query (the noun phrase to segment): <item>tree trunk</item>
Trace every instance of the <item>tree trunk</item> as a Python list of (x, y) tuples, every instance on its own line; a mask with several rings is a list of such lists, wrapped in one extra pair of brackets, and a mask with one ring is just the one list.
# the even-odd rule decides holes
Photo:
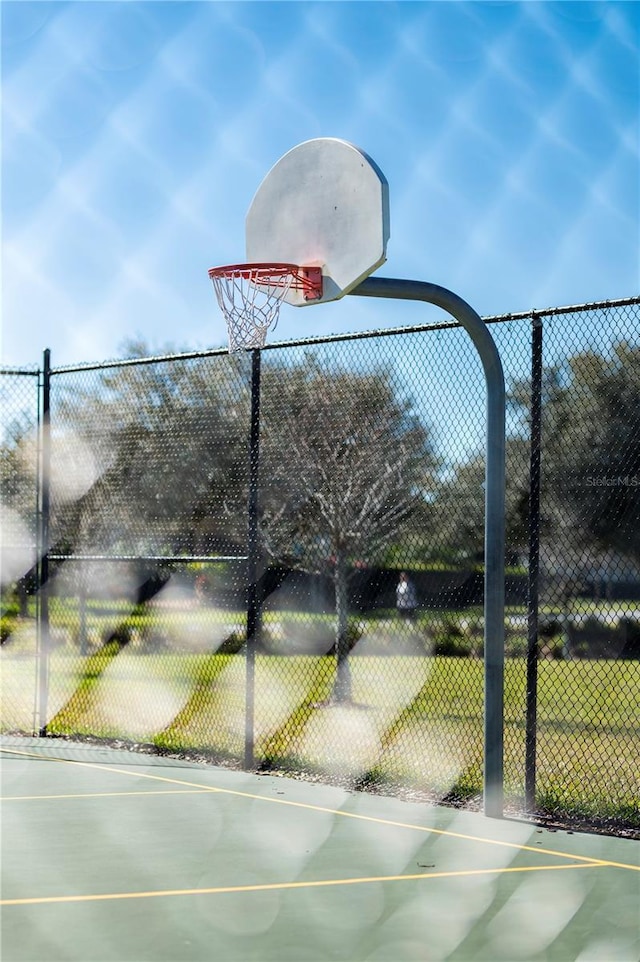
[(341, 548), (337, 551), (334, 575), (336, 618), (336, 677), (332, 696), (332, 700), (338, 702), (349, 702), (352, 698), (351, 674), (349, 660), (348, 615), (347, 574), (347, 567), (346, 552)]

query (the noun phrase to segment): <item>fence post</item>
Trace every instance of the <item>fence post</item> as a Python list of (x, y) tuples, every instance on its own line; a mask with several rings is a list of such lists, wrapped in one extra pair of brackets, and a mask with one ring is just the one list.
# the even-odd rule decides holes
[(536, 777), (537, 712), (539, 608), (540, 495), (542, 387), (543, 357), (543, 326), (541, 318), (534, 315), (532, 325), (531, 356), (531, 407), (529, 501), (528, 522), (529, 534), (528, 557), (528, 635), (526, 685), (525, 783), (525, 807), (527, 811), (535, 811)]
[(50, 513), (51, 437), (50, 412), (50, 382), (51, 378), (50, 349), (45, 349), (43, 357), (41, 446), (40, 481), (40, 512), (39, 527), (40, 559), (38, 567), (38, 596), (39, 600), (38, 617), (38, 732), (41, 737), (47, 735), (48, 692), (49, 680), (50, 636), (49, 601), (49, 553), (50, 549), (49, 538)]
[(260, 398), (261, 352), (255, 348), (252, 352), (251, 385), (251, 399), (249, 453), (248, 533), (246, 643), (246, 690), (244, 767), (251, 770), (255, 765), (254, 737), (255, 717), (255, 657), (260, 617), (260, 600), (258, 596), (258, 560), (259, 556), (258, 531), (259, 463), (260, 429)]

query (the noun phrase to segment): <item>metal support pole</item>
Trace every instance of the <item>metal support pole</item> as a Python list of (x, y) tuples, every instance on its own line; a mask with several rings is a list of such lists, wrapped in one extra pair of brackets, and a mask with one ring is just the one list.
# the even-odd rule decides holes
[(49, 596), (50, 587), (49, 580), (50, 573), (49, 568), (50, 483), (51, 453), (50, 397), (51, 368), (50, 363), (50, 349), (45, 349), (43, 357), (42, 408), (40, 484), (40, 527), (39, 540), (41, 553), (38, 572), (39, 592), (38, 656), (39, 660), (38, 675), (38, 727), (40, 736), (46, 736), (47, 730), (50, 641)]
[(248, 533), (247, 585), (246, 646), (246, 694), (244, 767), (249, 770), (255, 767), (254, 736), (255, 708), (255, 656), (260, 620), (260, 600), (258, 596), (258, 563), (259, 559), (258, 520), (259, 474), (261, 351), (255, 348), (252, 353), (249, 455)]
[(474, 343), (484, 369), (487, 393), (487, 424), (485, 482), (485, 574), (484, 597), (485, 624), (484, 637), (485, 704), (484, 737), (484, 813), (491, 817), (501, 817), (503, 813), (504, 649), (505, 511), (505, 391), (503, 370), (499, 354), (490, 333), (481, 318), (462, 298), (445, 288), (426, 282), (371, 276), (351, 291), (352, 295), (423, 301), (442, 308), (464, 327)]
[(525, 782), (525, 806), (527, 811), (535, 811), (536, 776), (537, 717), (539, 578), (541, 457), (542, 375), (543, 326), (541, 318), (534, 316), (532, 325), (531, 358), (531, 417), (530, 440), (530, 484), (528, 522), (529, 536), (528, 559), (528, 634), (526, 688)]

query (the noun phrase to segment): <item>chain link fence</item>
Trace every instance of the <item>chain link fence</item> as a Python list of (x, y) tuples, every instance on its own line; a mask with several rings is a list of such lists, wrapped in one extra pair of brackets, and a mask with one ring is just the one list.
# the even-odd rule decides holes
[(39, 487), (39, 449), (38, 445), (40, 373), (36, 368), (3, 372), (0, 382), (0, 429), (3, 443), (0, 452), (0, 518), (2, 522), (3, 578), (9, 580), (12, 574), (33, 566), (37, 556)]
[[(40, 645), (40, 582), (39, 559), (42, 555), (39, 522), (41, 462), (40, 421), (41, 373), (36, 367), (3, 371), (0, 380), (0, 423), (2, 434), (0, 453), (0, 574), (2, 589), (2, 609), (0, 619), (0, 670), (0, 688), (3, 728), (6, 718), (11, 728), (15, 725), (25, 731), (33, 731), (37, 723), (37, 685)], [(28, 655), (6, 655), (13, 648)], [(19, 704), (20, 708), (17, 718), (16, 709)]]
[[(409, 791), (456, 803), (472, 802), (483, 789), (483, 590), (485, 393), (483, 373), (469, 337), (447, 320), (414, 328), (267, 346), (260, 354), (259, 443), (248, 457), (251, 417), (256, 415), (256, 364), (251, 355), (217, 351), (52, 370), (42, 413), (40, 372), (0, 371), (5, 411), (2, 442), (3, 558), (3, 730), (115, 739), (257, 768), (295, 772), (380, 791)], [(502, 358), (507, 384), (505, 788), (509, 807), (562, 819), (639, 828), (637, 747), (640, 722), (640, 298), (487, 319)], [(247, 512), (252, 486), (256, 495), (254, 526)], [(32, 554), (19, 555), (15, 530)]]

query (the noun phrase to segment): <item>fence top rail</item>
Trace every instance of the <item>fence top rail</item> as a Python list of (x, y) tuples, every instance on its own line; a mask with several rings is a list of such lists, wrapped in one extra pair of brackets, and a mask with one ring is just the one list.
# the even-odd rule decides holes
[(13, 367), (7, 366), (2, 366), (0, 369), (0, 376), (27, 376), (38, 377), (41, 372), (39, 367), (36, 366), (28, 368)]
[(225, 555), (221, 556), (197, 555), (186, 556), (166, 555), (122, 555), (78, 554), (64, 554), (52, 553), (48, 555), (49, 560), (72, 562), (78, 561), (137, 562), (141, 562), (192, 563), (200, 562), (217, 563), (243, 561), (247, 560), (247, 555)]
[[(368, 339), (460, 327), (458, 322), (452, 319), (443, 321), (431, 321), (423, 324), (340, 334), (329, 334), (266, 344), (262, 351)], [(51, 367), (50, 376), (62, 374), (164, 363), (201, 359), (229, 355), (226, 347), (212, 349), (156, 355), (139, 358), (114, 359)], [(628, 297), (571, 305), (486, 316), (482, 319), (489, 325), (529, 319), (534, 320), (567, 314), (608, 309), (640, 304), (640, 294)], [(0, 374), (29, 375), (38, 376), (39, 369), (22, 369), (0, 368)]]
[(129, 367), (198, 359), (217, 356), (224, 356), (229, 354), (227, 347), (187, 352), (179, 352), (161, 355), (120, 359), (114, 359), (91, 362), (82, 362), (75, 364), (52, 367), (50, 372), (52, 376), (62, 374), (116, 368)]
[(532, 318), (540, 318), (558, 316), (567, 314), (609, 309), (640, 304), (640, 294), (624, 298), (614, 299), (575, 305), (568, 305), (552, 308), (536, 309), (520, 312), (484, 317), (485, 323), (495, 323)]

